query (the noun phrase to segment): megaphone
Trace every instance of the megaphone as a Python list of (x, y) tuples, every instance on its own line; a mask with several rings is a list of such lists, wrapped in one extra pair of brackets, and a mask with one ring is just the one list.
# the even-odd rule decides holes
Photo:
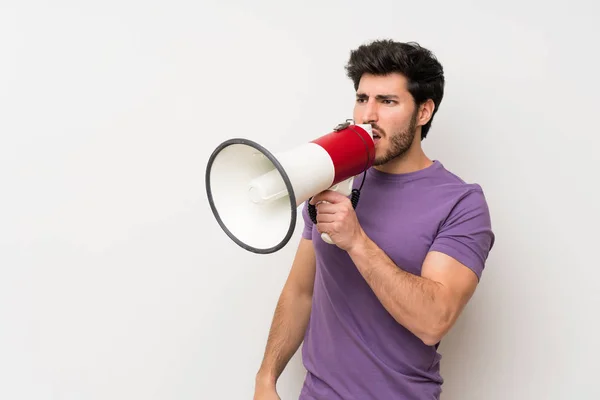
[[(298, 207), (317, 194), (325, 190), (334, 190), (348, 196), (353, 194), (352, 203), (356, 208), (360, 189), (353, 190), (354, 178), (372, 166), (376, 157), (371, 124), (355, 124), (348, 120), (334, 128), (332, 132), (287, 151), (272, 153), (261, 145), (249, 139), (237, 138), (226, 140), (215, 149), (209, 158), (206, 171), (205, 182), (208, 200), (213, 214), (223, 231), (236, 243), (243, 248), (254, 253), (265, 254), (276, 252), (285, 246), (292, 236), (296, 225)], [(309, 209), (312, 221), (316, 223), (316, 212), (314, 206)], [(334, 242), (324, 233), (321, 238), (329, 243)]]

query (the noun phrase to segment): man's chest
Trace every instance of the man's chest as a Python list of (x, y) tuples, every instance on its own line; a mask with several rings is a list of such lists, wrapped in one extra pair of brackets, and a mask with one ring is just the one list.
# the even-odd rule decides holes
[(358, 220), (366, 234), (401, 268), (414, 274), (420, 275), (422, 264), (435, 238), (441, 223), (439, 215), (429, 208), (421, 201), (412, 197), (396, 199), (387, 203), (383, 200), (374, 205), (373, 201), (366, 201), (358, 206), (356, 210)]

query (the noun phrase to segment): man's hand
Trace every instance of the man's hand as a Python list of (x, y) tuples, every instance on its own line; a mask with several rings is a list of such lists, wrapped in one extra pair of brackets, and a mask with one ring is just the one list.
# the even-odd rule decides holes
[(359, 242), (367, 238), (359, 223), (356, 214), (349, 198), (337, 192), (327, 190), (318, 194), (311, 199), (310, 204), (316, 205), (317, 213), (317, 223), (316, 227), (319, 232), (328, 234), (333, 242), (341, 249), (348, 251)]
[(255, 389), (255, 393), (253, 399), (254, 400), (282, 400), (277, 393), (274, 385), (267, 385), (257, 384)]

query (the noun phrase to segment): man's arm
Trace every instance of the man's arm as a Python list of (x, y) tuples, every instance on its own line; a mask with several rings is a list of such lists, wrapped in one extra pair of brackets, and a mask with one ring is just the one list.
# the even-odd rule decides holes
[[(475, 291), (484, 262), (493, 243), (488, 211), (481, 193), (473, 192), (472, 196), (464, 199), (460, 206), (455, 208), (438, 234), (422, 266), (421, 276), (408, 273), (390, 259), (365, 233), (359, 223), (349, 199), (333, 191), (325, 191), (314, 197), (310, 202), (317, 205), (317, 231), (328, 233), (336, 245), (347, 252), (362, 275), (382, 304), (394, 318), (428, 345), (435, 345), (451, 328)], [(469, 267), (464, 265), (464, 260), (468, 260)]]
[(261, 388), (274, 389), (276, 382), (291, 358), (298, 349), (302, 342), (309, 318), (311, 307), (316, 265), (314, 249), (311, 241), (302, 237), (287, 280), (277, 303), (266, 346), (264, 357), (256, 378), (257, 391)]
[(348, 252), (360, 272), (387, 311), (402, 325), (413, 333), (428, 345), (435, 345), (452, 327), (474, 292), (478, 282), (477, 276), (469, 269), (454, 259), (440, 252), (430, 252), (424, 261), (421, 277), (400, 269), (372, 240), (365, 236), (359, 241)]

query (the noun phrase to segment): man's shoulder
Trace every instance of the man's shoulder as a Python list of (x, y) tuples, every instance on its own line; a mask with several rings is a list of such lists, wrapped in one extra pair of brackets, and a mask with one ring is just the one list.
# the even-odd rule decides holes
[(474, 205), (478, 204), (482, 205), (486, 205), (487, 203), (483, 187), (479, 182), (471, 182), (467, 181), (461, 176), (455, 172), (449, 169), (445, 165), (441, 165), (436, 172), (436, 178), (432, 182), (434, 187), (439, 194), (441, 196), (457, 202), (463, 201), (467, 199)]
[(481, 277), (488, 255), (495, 242), (495, 235), (492, 229), (492, 224), (489, 206), (481, 184), (474, 182), (468, 182), (458, 175), (444, 168), (440, 173), (443, 177), (436, 189), (438, 203), (440, 208), (440, 224), (432, 244), (429, 250), (439, 251), (451, 256), (475, 272), (477, 276)]
[(458, 186), (463, 186), (467, 187), (473, 185), (479, 186), (477, 182), (470, 182), (466, 181), (463, 177), (453, 170), (444, 164), (440, 163), (440, 167), (436, 170), (437, 174), (441, 180), (446, 182), (450, 184), (454, 184)]

